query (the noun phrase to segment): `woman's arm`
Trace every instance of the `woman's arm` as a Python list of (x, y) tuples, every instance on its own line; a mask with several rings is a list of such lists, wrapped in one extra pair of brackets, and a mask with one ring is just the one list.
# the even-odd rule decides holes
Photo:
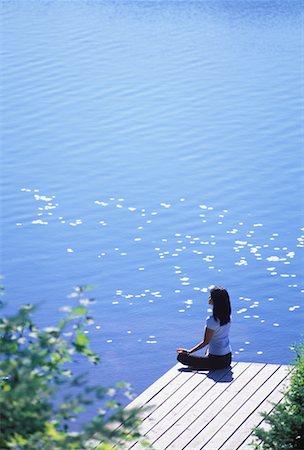
[(211, 329), (206, 327), (205, 329), (204, 340), (191, 349), (189, 350), (181, 348), (178, 348), (177, 351), (179, 353), (189, 353), (187, 354), (193, 353), (199, 350), (209, 344), (214, 332), (215, 331)]

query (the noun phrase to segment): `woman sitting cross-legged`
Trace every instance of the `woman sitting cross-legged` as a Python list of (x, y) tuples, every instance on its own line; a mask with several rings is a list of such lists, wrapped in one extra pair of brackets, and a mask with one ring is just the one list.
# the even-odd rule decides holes
[[(229, 295), (225, 288), (216, 286), (210, 290), (210, 295), (207, 303), (213, 306), (213, 312), (212, 316), (208, 317), (206, 321), (204, 340), (189, 350), (182, 348), (177, 348), (177, 360), (182, 363), (194, 369), (203, 370), (211, 370), (225, 368), (230, 366), (232, 357), (229, 339), (229, 334), (231, 322), (231, 307)], [(193, 356), (192, 353), (209, 346), (209, 353), (207, 348), (206, 357)]]

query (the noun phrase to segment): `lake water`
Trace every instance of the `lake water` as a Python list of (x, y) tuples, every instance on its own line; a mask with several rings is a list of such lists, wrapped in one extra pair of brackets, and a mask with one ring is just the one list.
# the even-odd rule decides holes
[(293, 355), (289, 348), (299, 338), (303, 328), (303, 249), (304, 245), (303, 196), (303, 115), (300, 110), (303, 97), (302, 33), (301, 26), (303, 15), (300, 1), (25, 1), (2, 1), (3, 126), (2, 153), (2, 265), (8, 310), (23, 302), (42, 302), (37, 315), (41, 325), (55, 324), (61, 315), (59, 309), (73, 302), (67, 296), (75, 285), (94, 284), (96, 303), (90, 308), (96, 323), (87, 329), (93, 347), (102, 357), (102, 365), (90, 369), (92, 378), (106, 384), (121, 380), (130, 381), (138, 394), (175, 363), (177, 346), (189, 347), (200, 341), (207, 312), (208, 287), (215, 284), (224, 285), (230, 293), (233, 307), (232, 347), (235, 361), (289, 363)]

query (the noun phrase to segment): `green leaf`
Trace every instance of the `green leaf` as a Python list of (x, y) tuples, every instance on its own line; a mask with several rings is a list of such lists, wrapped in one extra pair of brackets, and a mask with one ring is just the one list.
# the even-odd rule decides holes
[(11, 386), (7, 383), (6, 383), (2, 386), (2, 390), (5, 392), (7, 392), (11, 390)]
[[(129, 435), (140, 437), (138, 427), (141, 422), (135, 418), (137, 413), (131, 416), (123, 412), (122, 405), (117, 402), (117, 394), (114, 389), (110, 389), (100, 386), (92, 386), (81, 376), (75, 376), (73, 366), (79, 359), (75, 355), (93, 363), (99, 362), (99, 356), (89, 349), (89, 337), (82, 329), (93, 321), (84, 305), (78, 305), (66, 318), (61, 320), (58, 325), (52, 323), (43, 330), (36, 325), (31, 318), (31, 314), (36, 308), (31, 305), (24, 305), (12, 316), (0, 318), (0, 377), (0, 409), (4, 411), (1, 425), (0, 448), (20, 450), (42, 449), (47, 450), (77, 450), (87, 448), (89, 442), (99, 436), (102, 442), (99, 446), (100, 450), (113, 450), (112, 442), (124, 442)], [(79, 433), (70, 432), (74, 419), (95, 401), (99, 408), (97, 416), (85, 424), (79, 424)], [(84, 297), (83, 292), (94, 286), (82, 286), (75, 294), (80, 298)], [(122, 426), (116, 430), (111, 428), (114, 418)], [(124, 388), (129, 386), (121, 381), (117, 387)], [(109, 408), (115, 413), (108, 416)], [(111, 436), (111, 441), (107, 441), (107, 436)]]
[(118, 388), (129, 387), (128, 383), (127, 383), (123, 381), (119, 381), (121, 382), (118, 382), (114, 385)]
[(64, 433), (58, 432), (55, 427), (53, 423), (47, 423), (49, 422), (45, 423), (46, 434), (56, 441), (61, 441), (65, 439)]
[(75, 343), (80, 346), (86, 347), (88, 344), (89, 340), (88, 338), (82, 331), (78, 330), (76, 332), (76, 339)]
[(113, 450), (114, 448), (113, 446), (108, 443), (104, 442), (103, 443), (98, 445), (98, 447), (96, 447), (96, 450)]
[(85, 408), (81, 406), (80, 406), (73, 408), (73, 411), (78, 414), (79, 413), (85, 411)]
[(87, 315), (87, 309), (81, 306), (74, 308), (71, 313), (70, 317), (73, 318), (77, 317), (78, 316), (83, 316)]
[(107, 401), (106, 404), (110, 409), (113, 409), (117, 407), (117, 402), (114, 400), (110, 401)]
[(28, 442), (28, 440), (23, 437), (19, 434), (15, 434), (14, 437), (15, 442), (18, 444), (23, 446), (27, 444)]
[(90, 291), (95, 289), (97, 287), (94, 285), (84, 285), (83, 287), (82, 285), (82, 290), (85, 291)]

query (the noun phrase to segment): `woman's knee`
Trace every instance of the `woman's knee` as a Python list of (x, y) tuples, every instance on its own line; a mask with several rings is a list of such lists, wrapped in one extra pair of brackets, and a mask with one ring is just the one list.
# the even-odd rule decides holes
[(181, 363), (186, 364), (187, 356), (186, 354), (180, 353), (177, 356), (177, 361)]

